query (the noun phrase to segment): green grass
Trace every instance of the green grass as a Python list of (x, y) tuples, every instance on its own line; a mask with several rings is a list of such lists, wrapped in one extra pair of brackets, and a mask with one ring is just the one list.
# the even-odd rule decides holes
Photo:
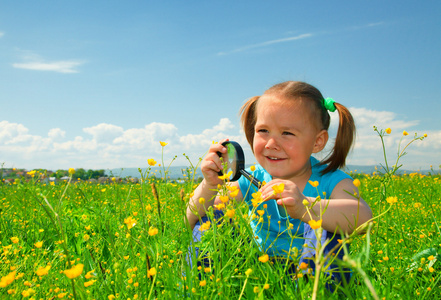
[[(352, 174), (361, 181), (360, 194), (370, 205), (375, 215), (364, 234), (355, 234), (344, 239), (346, 253), (343, 261), (337, 262), (343, 266), (351, 266), (353, 275), (349, 286), (340, 288), (331, 296), (325, 287), (327, 279), (324, 273), (306, 274), (301, 270), (287, 277), (284, 264), (258, 261), (263, 254), (254, 243), (245, 205), (231, 198), (225, 210), (235, 210), (234, 218), (225, 217), (217, 223), (213, 220), (202, 241), (198, 245), (211, 263), (209, 267), (190, 266), (187, 259), (188, 249), (195, 247), (185, 220), (185, 213), (189, 197), (197, 184), (190, 178), (183, 184), (175, 184), (169, 181), (150, 178), (145, 173), (142, 183), (112, 183), (104, 185), (92, 184), (83, 181), (65, 182), (55, 185), (45, 184), (40, 181), (41, 175), (37, 171), (28, 183), (24, 179), (12, 185), (0, 184), (0, 299), (20, 299), (28, 297), (35, 299), (156, 299), (283, 299), (337, 298), (348, 299), (441, 299), (439, 254), (441, 246), (439, 223), (441, 211), (441, 180), (439, 175), (424, 176), (419, 174), (395, 176), (392, 168), (384, 174)], [(83, 264), (82, 273), (73, 271), (75, 278), (69, 279), (64, 271)], [(47, 266), (47, 274), (37, 274), (37, 269)], [(319, 257), (315, 263), (324, 264), (326, 260)], [(396, 197), (397, 203), (390, 204), (391, 197)]]

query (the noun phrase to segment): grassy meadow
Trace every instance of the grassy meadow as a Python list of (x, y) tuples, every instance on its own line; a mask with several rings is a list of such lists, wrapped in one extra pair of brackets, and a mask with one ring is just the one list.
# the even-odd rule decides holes
[[(441, 177), (438, 171), (428, 175), (416, 173), (397, 175), (400, 158), (413, 142), (419, 142), (426, 136), (410, 138), (405, 133), (402, 140), (404, 146), (400, 143), (396, 162), (391, 166), (385, 161), (383, 170), (370, 174), (352, 174), (359, 188), (360, 194), (370, 205), (374, 213), (374, 219), (363, 225), (353, 234), (341, 240), (344, 257), (338, 264), (353, 269), (350, 285), (338, 287), (332, 294), (325, 288), (329, 279), (325, 271), (327, 263), (335, 258), (323, 256), (319, 245), (315, 263), (321, 269), (313, 275), (307, 266), (299, 265), (294, 274), (286, 275), (287, 264), (271, 260), (255, 245), (249, 224), (250, 216), (244, 203), (237, 203), (232, 195), (224, 206), (225, 217), (204, 224), (204, 238), (198, 244), (192, 243), (192, 233), (186, 224), (185, 215), (189, 198), (197, 183), (193, 177), (196, 166), (188, 172), (185, 182), (179, 184), (167, 179), (167, 169), (162, 170), (163, 179), (157, 179), (148, 172), (142, 174), (140, 183), (110, 181), (106, 184), (89, 183), (82, 180), (68, 180), (53, 184), (42, 182), (42, 174), (30, 172), (27, 182), (24, 177), (13, 184), (0, 183), (0, 299), (257, 299), (362, 299), (441, 299), (440, 264)], [(193, 255), (195, 246), (205, 255), (209, 265), (198, 266), (198, 259)], [(391, 130), (376, 130), (381, 141)], [(224, 186), (219, 189), (225, 195), (230, 195), (230, 191)], [(211, 208), (206, 214), (214, 215)], [(319, 227), (315, 234), (322, 234)], [(259, 217), (257, 212), (251, 216)], [(151, 165), (157, 162), (149, 160)]]

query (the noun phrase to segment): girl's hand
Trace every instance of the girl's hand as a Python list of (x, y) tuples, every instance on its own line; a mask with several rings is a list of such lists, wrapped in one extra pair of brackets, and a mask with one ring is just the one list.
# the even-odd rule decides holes
[[(290, 181), (279, 179), (274, 179), (261, 188), (262, 197), (264, 200), (275, 199), (278, 205), (286, 206), (285, 207), (288, 213), (292, 218), (302, 220), (307, 213), (304, 205), (303, 200), (308, 198), (301, 193), (296, 184)], [(282, 189), (280, 184), (284, 185), (283, 192), (278, 192)]]
[(222, 183), (222, 179), (219, 179), (219, 173), (223, 168), (221, 160), (217, 153), (219, 152), (223, 154), (227, 152), (227, 148), (222, 145), (223, 142), (228, 141), (228, 139), (223, 139), (216, 144), (212, 144), (209, 149), (207, 153), (201, 163), (201, 170), (207, 185), (211, 187), (217, 187), (217, 185)]

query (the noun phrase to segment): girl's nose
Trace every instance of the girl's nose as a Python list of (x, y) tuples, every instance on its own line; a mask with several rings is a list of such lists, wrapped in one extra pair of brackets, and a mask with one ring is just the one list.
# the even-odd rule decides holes
[(277, 142), (274, 138), (270, 138), (267, 142), (265, 146), (266, 149), (272, 149), (279, 150), (279, 147)]

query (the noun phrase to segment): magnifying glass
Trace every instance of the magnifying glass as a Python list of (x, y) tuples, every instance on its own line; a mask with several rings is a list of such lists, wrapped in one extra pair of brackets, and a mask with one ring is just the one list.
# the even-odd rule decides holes
[[(260, 190), (262, 183), (248, 172), (245, 169), (245, 160), (244, 153), (241, 146), (237, 142), (231, 141), (226, 141), (221, 144), (226, 147), (227, 151), (223, 156), (220, 152), (216, 153), (223, 158), (223, 161), (226, 165), (226, 171), (227, 175), (231, 170), (231, 175), (229, 179), (231, 181), (236, 181), (243, 175)], [(223, 171), (219, 171), (219, 177), (224, 175)]]

